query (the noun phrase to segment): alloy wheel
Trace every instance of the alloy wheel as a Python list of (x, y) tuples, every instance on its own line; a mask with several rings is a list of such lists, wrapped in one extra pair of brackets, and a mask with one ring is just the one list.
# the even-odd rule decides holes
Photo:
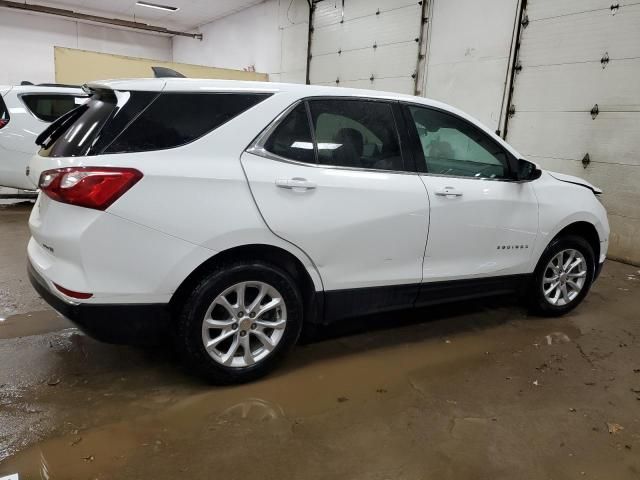
[(207, 352), (217, 362), (228, 367), (242, 368), (258, 363), (270, 354), (282, 339), (287, 321), (287, 311), (283, 296), (272, 286), (262, 281), (246, 281), (231, 286), (217, 296), (206, 311), (202, 324), (202, 341)]
[(542, 286), (544, 297), (551, 305), (558, 306), (565, 306), (572, 302), (581, 292), (585, 284), (588, 270), (587, 263), (583, 254), (579, 251), (575, 249), (566, 249), (561, 251), (551, 258), (545, 269), (542, 281)]

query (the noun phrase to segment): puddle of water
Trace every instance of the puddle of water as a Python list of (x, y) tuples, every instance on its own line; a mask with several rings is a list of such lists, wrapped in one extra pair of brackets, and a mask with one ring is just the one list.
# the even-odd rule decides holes
[[(315, 441), (295, 433), (299, 422), (325, 422), (333, 428), (350, 419), (344, 419), (341, 412), (352, 411), (357, 415), (363, 406), (383, 408), (391, 399), (415, 394), (412, 389), (416, 383), (425, 396), (436, 390), (434, 381), (464, 367), (486, 361), (488, 352), (509, 351), (531, 345), (533, 337), (543, 338), (548, 331), (548, 324), (527, 325), (523, 323), (492, 325), (482, 330), (454, 332), (440, 323), (407, 326), (392, 330), (373, 332), (299, 347), (286, 364), (268, 378), (248, 385), (220, 388), (211, 387), (197, 394), (177, 394), (178, 398), (141, 416), (139, 406), (145, 402), (152, 404), (157, 392), (135, 400), (136, 410), (125, 402), (107, 425), (78, 431), (41, 442), (7, 459), (0, 468), (0, 475), (19, 471), (21, 479), (42, 478), (124, 478), (127, 471), (146, 477), (157, 469), (167, 478), (180, 473), (176, 462), (195, 458), (192, 473), (206, 466), (202, 461), (215, 451), (217, 460), (227, 450), (229, 459), (239, 445), (249, 444), (258, 450), (265, 449), (277, 457), (275, 450), (282, 443)], [(78, 389), (56, 389), (58, 402), (64, 402), (64, 395), (78, 396)], [(476, 314), (466, 320), (475, 326)]]
[(4, 339), (15, 338), (54, 332), (73, 327), (72, 323), (53, 310), (46, 310), (20, 314), (12, 315), (5, 318), (0, 318), (0, 339)]

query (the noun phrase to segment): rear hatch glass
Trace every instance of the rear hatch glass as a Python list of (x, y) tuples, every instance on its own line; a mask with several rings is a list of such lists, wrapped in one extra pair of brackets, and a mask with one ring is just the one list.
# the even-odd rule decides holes
[(66, 113), (87, 101), (87, 97), (83, 96), (63, 94), (42, 94), (31, 93), (19, 95), (21, 99), (31, 113), (39, 119), (46, 122), (52, 122)]
[(130, 153), (174, 148), (191, 142), (210, 132), (271, 95), (260, 93), (209, 93), (122, 91), (99, 91), (94, 94), (87, 103), (61, 117), (39, 136), (36, 143), (42, 147), (39, 155), (51, 157), (69, 157), (116, 153)]

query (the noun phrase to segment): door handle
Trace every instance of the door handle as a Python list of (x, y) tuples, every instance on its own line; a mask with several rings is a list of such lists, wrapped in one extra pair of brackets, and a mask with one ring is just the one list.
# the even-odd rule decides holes
[(308, 179), (297, 177), (289, 179), (276, 179), (275, 183), (277, 187), (286, 189), (290, 189), (294, 190), (303, 191), (315, 189), (317, 185), (313, 182), (306, 180)]
[(452, 197), (460, 197), (464, 194), (453, 187), (448, 186), (436, 191), (435, 190), (435, 195), (439, 196)]

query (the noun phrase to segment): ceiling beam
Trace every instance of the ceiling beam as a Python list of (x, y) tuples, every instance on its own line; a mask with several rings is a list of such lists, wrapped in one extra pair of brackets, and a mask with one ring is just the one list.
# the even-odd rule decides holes
[(204, 36), (200, 33), (191, 33), (173, 30), (158, 26), (132, 21), (80, 13), (70, 10), (40, 5), (24, 3), (6, 0), (0, 0), (0, 7), (8, 8), (25, 11), (65, 17), (73, 19), (110, 25), (151, 32), (177, 36), (183, 36), (201, 40)]

